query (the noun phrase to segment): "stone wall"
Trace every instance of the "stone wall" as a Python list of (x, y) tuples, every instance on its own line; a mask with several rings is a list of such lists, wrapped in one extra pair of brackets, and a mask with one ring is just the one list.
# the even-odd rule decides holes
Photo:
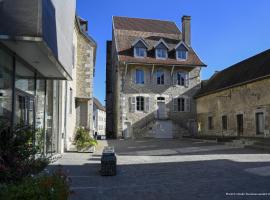
[[(270, 78), (263, 80), (243, 85), (205, 96), (201, 97), (196, 100), (197, 104), (197, 112), (198, 130), (200, 135), (204, 135), (237, 136), (237, 123), (236, 114), (243, 114), (243, 130), (244, 128), (243, 136), (256, 136), (256, 113), (260, 112), (264, 113), (265, 125), (264, 136), (268, 136), (270, 129), (270, 94), (269, 90), (270, 86)], [(228, 126), (227, 130), (222, 130), (222, 115), (226, 115), (228, 119)], [(213, 119), (213, 129), (211, 130), (208, 129), (208, 118), (210, 115)]]
[[(131, 128), (134, 129), (139, 128), (144, 126), (144, 124), (149, 123), (154, 120), (157, 116), (157, 97), (165, 97), (165, 102), (168, 120), (172, 120), (174, 123), (174, 131), (176, 135), (181, 134), (180, 131), (182, 128), (189, 129), (189, 125), (190, 121), (195, 121), (196, 117), (196, 108), (195, 103), (193, 97), (195, 93), (199, 88), (200, 84), (200, 67), (195, 68), (185, 67), (174, 67), (173, 74), (178, 71), (183, 71), (189, 73), (189, 82), (188, 87), (175, 85), (173, 82), (173, 78), (171, 75), (172, 70), (172, 66), (166, 66), (154, 67), (154, 69), (150, 66), (144, 66), (129, 65), (127, 68), (127, 72), (125, 75), (125, 66), (122, 66), (121, 73), (121, 86), (120, 99), (121, 104), (120, 107), (122, 111), (120, 114), (119, 121), (120, 121), (118, 135), (122, 133), (125, 128), (124, 123), (131, 122)], [(149, 112), (141, 112), (137, 111), (133, 112), (130, 112), (130, 105), (129, 98), (136, 96), (140, 96), (149, 97)], [(173, 109), (173, 98), (179, 97), (181, 96), (188, 97), (190, 100), (190, 108), (191, 108), (189, 112), (175, 112)], [(137, 68), (143, 69), (145, 74), (145, 83), (141, 85), (135, 84), (132, 76)], [(155, 71), (161, 69), (165, 72), (165, 85), (157, 85), (155, 77)]]

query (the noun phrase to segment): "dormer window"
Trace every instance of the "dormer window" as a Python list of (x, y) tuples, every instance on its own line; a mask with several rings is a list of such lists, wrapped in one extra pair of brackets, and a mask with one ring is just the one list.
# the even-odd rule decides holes
[(163, 48), (159, 48), (157, 49), (156, 50), (156, 58), (159, 59), (167, 59), (168, 55), (167, 57), (167, 49)]
[(161, 39), (154, 45), (155, 51), (156, 60), (157, 59), (167, 59), (168, 57), (168, 50), (169, 48), (165, 41), (162, 39)]
[(179, 60), (187, 60), (188, 56), (188, 47), (184, 44), (186, 43), (181, 42), (175, 47), (176, 55), (176, 59)]
[(147, 50), (148, 46), (145, 41), (141, 38), (136, 40), (135, 40), (132, 45), (134, 52), (134, 57), (141, 58), (143, 58), (147, 56)]
[(177, 50), (176, 52), (177, 60), (186, 60), (187, 58), (187, 56), (188, 52), (184, 50)]
[(138, 47), (134, 47), (134, 57), (146, 57), (146, 48)]

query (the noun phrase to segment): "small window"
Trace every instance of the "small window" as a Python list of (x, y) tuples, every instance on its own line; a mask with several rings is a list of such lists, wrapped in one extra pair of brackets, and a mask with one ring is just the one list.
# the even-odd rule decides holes
[(139, 69), (137, 69), (136, 72), (136, 84), (144, 84), (144, 71)]
[(165, 97), (157, 97), (157, 101), (165, 101)]
[(73, 97), (73, 91), (71, 87), (70, 90), (70, 97), (69, 102), (70, 100), (69, 105), (69, 113), (72, 114), (72, 107), (73, 103), (72, 105)]
[(137, 57), (146, 57), (146, 48), (139, 47), (135, 47), (134, 50), (134, 56)]
[(160, 48), (156, 49), (156, 58), (159, 59), (166, 59), (167, 57), (167, 49), (163, 48)]
[(183, 98), (178, 98), (177, 105), (178, 105), (178, 109), (177, 110), (181, 112), (184, 112), (185, 110), (185, 99)]
[(165, 75), (164, 71), (160, 70), (158, 70), (156, 74), (157, 74), (157, 84), (160, 85), (164, 85), (165, 79)]
[(222, 116), (222, 130), (227, 130), (227, 116)]
[(136, 107), (137, 111), (144, 111), (144, 97), (140, 96), (139, 96), (137, 97), (136, 98)]
[(177, 59), (180, 60), (186, 60), (187, 58), (188, 52), (184, 50), (177, 50), (176, 53)]
[(187, 98), (182, 97), (178, 98), (174, 98), (173, 101), (173, 108), (175, 112), (190, 112), (190, 98)]
[(208, 129), (211, 130), (213, 129), (213, 117), (209, 116), (211, 117), (208, 117)]
[(186, 85), (186, 81), (187, 73), (179, 72), (178, 71), (176, 77), (177, 75), (177, 85), (184, 86)]

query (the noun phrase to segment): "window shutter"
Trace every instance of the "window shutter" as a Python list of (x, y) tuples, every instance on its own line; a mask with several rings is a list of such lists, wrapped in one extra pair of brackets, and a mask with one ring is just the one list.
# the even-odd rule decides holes
[(186, 73), (185, 76), (185, 87), (188, 87), (189, 85), (189, 73)]
[(165, 70), (164, 77), (164, 81), (165, 85), (171, 85), (171, 81), (170, 72), (166, 72)]
[(185, 98), (185, 112), (190, 112), (190, 98)]
[(176, 85), (177, 85), (177, 73), (173, 73), (173, 84)]
[(131, 113), (134, 113), (135, 111), (136, 102), (136, 98), (134, 97), (130, 97), (129, 100), (129, 109)]
[(145, 97), (144, 100), (145, 98), (145, 107), (144, 105), (145, 110), (143, 111), (148, 112), (149, 112), (150, 108), (150, 102), (148, 101), (150, 101), (149, 97)]
[(176, 112), (178, 111), (178, 101), (177, 103), (178, 98), (173, 98), (173, 111)]

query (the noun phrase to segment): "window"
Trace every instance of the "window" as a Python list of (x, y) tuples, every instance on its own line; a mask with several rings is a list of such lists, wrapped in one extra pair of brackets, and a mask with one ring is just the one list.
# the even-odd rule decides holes
[(181, 98), (175, 98), (173, 101), (173, 105), (175, 113), (176, 112), (189, 112), (190, 110), (190, 100), (189, 98), (179, 97)]
[(222, 116), (222, 130), (227, 130), (227, 116)]
[(178, 60), (186, 60), (187, 58), (188, 52), (184, 50), (177, 50), (176, 52), (176, 56)]
[(146, 57), (146, 48), (138, 47), (134, 47), (134, 57)]
[(213, 117), (209, 116), (211, 117), (208, 117), (208, 129), (211, 130), (213, 129)]
[(165, 75), (163, 71), (162, 70), (158, 70), (157, 73), (157, 84), (160, 85), (164, 85), (164, 84), (165, 80), (164, 82), (165, 76)]
[(165, 101), (165, 97), (157, 97), (157, 101)]
[(163, 48), (157, 48), (156, 51), (156, 58), (161, 59), (166, 59), (167, 57), (167, 49)]
[(136, 98), (136, 107), (137, 111), (144, 111), (144, 97), (139, 96), (137, 97)]
[(182, 86), (186, 86), (187, 85), (188, 77), (187, 79), (188, 75), (189, 74), (182, 72), (177, 72), (176, 77), (176, 84)]
[(70, 100), (69, 105), (69, 113), (72, 114), (72, 105), (73, 95), (73, 91), (71, 87), (70, 90), (70, 95), (69, 99), (70, 97), (69, 102)]
[(136, 72), (136, 84), (144, 84), (144, 71), (139, 69), (137, 69)]

